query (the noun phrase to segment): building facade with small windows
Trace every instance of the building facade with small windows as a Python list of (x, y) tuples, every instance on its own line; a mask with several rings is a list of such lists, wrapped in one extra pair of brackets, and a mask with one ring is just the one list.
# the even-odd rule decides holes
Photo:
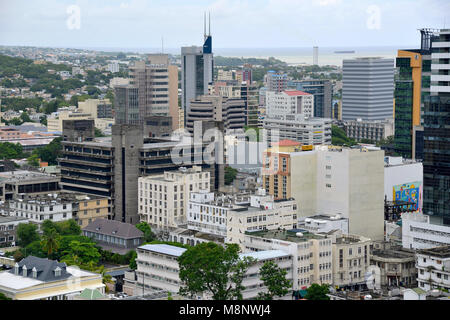
[(417, 285), (417, 269), (416, 267), (414, 251), (402, 248), (402, 247), (383, 242), (377, 242), (373, 244), (373, 249), (371, 253), (371, 266), (379, 267), (380, 281), (381, 286), (402, 286), (413, 287)]
[(324, 284), (332, 284), (333, 280), (332, 263), (333, 239), (327, 235), (323, 234), (315, 234), (299, 229), (284, 230), (273, 230), (246, 232), (242, 246), (244, 252), (257, 252), (267, 250), (281, 250), (291, 255), (293, 268), (292, 279), (293, 290), (304, 290), (313, 283)]
[(265, 190), (259, 189), (254, 195), (246, 196), (219, 194), (215, 194), (211, 192), (203, 192), (191, 193), (189, 203), (187, 220), (188, 224), (188, 229), (219, 236), (225, 237), (225, 242), (242, 245), (246, 231), (268, 230), (279, 229), (291, 229), (297, 227), (296, 203), (294, 199), (278, 200), (274, 200), (272, 195), (265, 195)]
[(43, 223), (44, 220), (50, 220), (54, 222), (58, 222), (72, 219), (73, 208), (72, 207), (72, 202), (63, 200), (58, 198), (58, 194), (54, 193), (54, 194), (31, 196), (25, 194), (15, 199), (9, 201), (9, 213), (11, 216), (27, 218), (31, 222), (39, 225)]
[(139, 183), (139, 211), (140, 221), (144, 221), (150, 224), (153, 228), (160, 229), (175, 228), (182, 224), (186, 224), (186, 218), (189, 196), (191, 192), (197, 192), (201, 190), (210, 190), (210, 172), (202, 172), (201, 167), (194, 166), (188, 169), (183, 167), (176, 171), (167, 171), (162, 175), (156, 175), (141, 177), (138, 179)]
[(370, 264), (370, 250), (371, 240), (362, 236), (352, 235), (339, 235), (333, 242), (333, 285), (340, 288), (344, 287), (355, 286), (360, 288), (366, 286), (365, 274)]
[(15, 245), (17, 241), (17, 237), (16, 233), (18, 225), (21, 223), (27, 223), (30, 221), (26, 218), (20, 217), (4, 216), (0, 216), (0, 247), (6, 247)]
[(144, 233), (131, 224), (121, 222), (114, 220), (108, 220), (103, 218), (99, 218), (90, 223), (89, 225), (82, 229), (83, 235), (92, 239), (104, 249), (115, 253), (124, 254), (142, 245), (144, 238)]
[[(125, 277), (124, 282), (124, 288), (135, 295), (146, 294), (155, 290), (162, 290), (174, 293), (178, 292), (182, 284), (179, 277), (179, 266), (178, 259), (187, 249), (165, 244), (155, 244), (153, 245), (145, 245), (137, 248), (137, 268), (135, 277), (131, 276)], [(293, 261), (291, 255), (281, 250), (265, 250), (259, 252), (241, 253), (240, 258), (249, 257), (253, 259), (243, 278), (242, 285), (246, 288), (242, 291), (243, 299), (253, 299), (257, 297), (258, 293), (265, 290), (264, 284), (260, 277), (260, 269), (263, 264), (268, 261), (273, 261), (280, 268), (287, 272), (286, 278), (292, 281), (293, 268), (292, 267)], [(200, 298), (207, 299), (211, 298), (205, 294)]]
[(19, 194), (15, 199), (9, 200), (2, 210), (7, 215), (30, 219), (31, 222), (39, 224), (48, 219), (55, 222), (74, 219), (81, 228), (85, 227), (94, 220), (98, 218), (108, 218), (110, 207), (108, 198), (100, 196), (66, 192), (59, 192), (59, 193), (39, 195), (29, 194)]
[(450, 290), (450, 245), (436, 247), (428, 249), (418, 250), (416, 254), (416, 260), (418, 272), (418, 276), (417, 279), (419, 287), (426, 291), (437, 289), (441, 289)]

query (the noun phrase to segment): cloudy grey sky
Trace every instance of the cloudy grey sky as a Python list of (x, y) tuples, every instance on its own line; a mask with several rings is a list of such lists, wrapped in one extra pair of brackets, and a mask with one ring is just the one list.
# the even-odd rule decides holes
[(450, 29), (450, 0), (230, 0), (31, 0), (0, 0), (0, 45), (54, 46), (61, 47), (103, 47), (136, 48), (159, 47), (163, 35), (165, 48), (176, 48), (187, 45), (201, 45), (203, 30), (203, 11), (211, 11), (213, 46), (217, 48), (268, 48), (326, 46), (405, 46), (419, 44), (418, 27), (443, 28), (445, 24)]

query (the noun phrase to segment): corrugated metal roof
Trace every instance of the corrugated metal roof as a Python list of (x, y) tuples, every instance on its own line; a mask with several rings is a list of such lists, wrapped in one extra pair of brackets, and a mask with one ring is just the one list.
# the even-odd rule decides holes
[(138, 248), (140, 249), (147, 250), (160, 253), (178, 257), (182, 255), (186, 250), (186, 249), (178, 247), (165, 244), (147, 244), (149, 245), (144, 245)]

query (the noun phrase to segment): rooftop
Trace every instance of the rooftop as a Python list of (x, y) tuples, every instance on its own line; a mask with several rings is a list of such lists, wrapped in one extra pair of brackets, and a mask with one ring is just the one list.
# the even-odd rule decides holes
[(138, 249), (139, 249), (156, 252), (164, 254), (178, 257), (182, 255), (186, 250), (186, 249), (180, 247), (164, 244), (148, 244), (138, 247)]
[(266, 250), (264, 251), (260, 251), (240, 254), (240, 258), (246, 257), (250, 257), (255, 259), (259, 261), (261, 260), (265, 260), (289, 256), (289, 254), (281, 250)]
[[(250, 236), (261, 237), (259, 238), (275, 239), (292, 242), (298, 243), (303, 242), (314, 239), (322, 239), (326, 236), (311, 233), (306, 230), (302, 229), (293, 229), (285, 231), (281, 230), (273, 230), (257, 231), (251, 232), (247, 231), (246, 234)], [(297, 236), (297, 233), (301, 233), (301, 236)]]
[(419, 250), (418, 253), (421, 254), (432, 256), (435, 256), (443, 258), (450, 258), (450, 245), (448, 245), (446, 246), (434, 247), (434, 248)]
[(28, 171), (24, 170), (20, 170), (16, 171), (0, 172), (0, 183), (9, 183), (26, 182), (44, 180), (53, 182), (59, 180), (57, 176), (39, 172)]
[(124, 223), (119, 221), (105, 219), (103, 218), (98, 218), (93, 221), (84, 228), (83, 227), (83, 231), (86, 231), (106, 235), (113, 236), (121, 238), (129, 239), (140, 238), (144, 236), (143, 232), (138, 229), (133, 225), (128, 223)]
[(285, 91), (284, 92), (284, 93), (290, 96), (309, 95), (311, 95), (310, 93), (302, 92), (304, 91), (294, 90), (287, 90)]
[(0, 224), (13, 222), (22, 221), (28, 221), (28, 219), (27, 218), (11, 216), (0, 216)]

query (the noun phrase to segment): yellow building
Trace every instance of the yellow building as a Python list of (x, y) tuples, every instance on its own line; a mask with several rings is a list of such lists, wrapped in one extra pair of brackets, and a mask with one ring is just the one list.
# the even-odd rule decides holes
[(90, 272), (52, 260), (30, 256), (17, 263), (11, 270), (5, 271), (0, 273), (0, 293), (14, 300), (67, 300), (69, 296), (79, 294), (86, 289), (99, 290), (103, 295), (105, 291), (105, 286), (102, 282), (102, 275)]
[(75, 112), (69, 110), (65, 110), (60, 112), (59, 112), (58, 116), (54, 118), (47, 118), (47, 127), (49, 132), (53, 132), (58, 131), (62, 132), (63, 125), (63, 121), (66, 120), (91, 120), (95, 118), (89, 113)]
[(108, 219), (109, 211), (109, 202), (108, 198), (99, 196), (91, 195), (88, 196), (79, 194), (73, 202), (73, 217), (80, 227), (83, 228), (93, 221), (98, 218), (103, 218)]

